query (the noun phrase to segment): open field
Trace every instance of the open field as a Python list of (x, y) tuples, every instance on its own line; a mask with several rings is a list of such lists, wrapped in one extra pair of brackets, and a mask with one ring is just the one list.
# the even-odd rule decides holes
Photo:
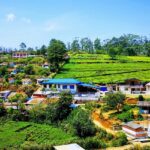
[(0, 127), (0, 149), (5, 149), (3, 148), (10, 149), (18, 149), (21, 147), (19, 146), (25, 143), (25, 142), (29, 142), (37, 144), (41, 144), (54, 145), (57, 143), (57, 145), (70, 142), (76, 138), (69, 134), (67, 134), (60, 129), (52, 127), (52, 126), (36, 124), (35, 123), (21, 122), (16, 122), (10, 121), (3, 124), (1, 122)]
[(150, 81), (150, 59), (149, 57), (137, 56), (120, 56), (115, 59), (117, 60), (111, 60), (108, 55), (92, 54), (75, 54), (77, 55), (72, 55), (69, 63), (65, 64), (62, 70), (56, 76), (56, 78), (73, 78), (80, 79), (78, 80), (85, 82), (104, 83), (119, 83), (129, 78), (136, 78), (140, 79), (144, 82), (146, 82)]

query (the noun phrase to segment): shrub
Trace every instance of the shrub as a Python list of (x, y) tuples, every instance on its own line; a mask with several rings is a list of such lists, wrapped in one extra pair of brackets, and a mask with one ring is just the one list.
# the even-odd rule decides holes
[(144, 95), (139, 95), (138, 98), (139, 101), (144, 101), (145, 100), (143, 96)]
[(95, 138), (87, 138), (84, 140), (79, 141), (81, 142), (77, 142), (77, 143), (87, 150), (95, 149), (106, 148), (107, 147), (105, 143), (105, 142), (102, 141), (102, 140)]
[(128, 141), (126, 135), (124, 133), (120, 132), (119, 132), (116, 137), (112, 142), (112, 146), (116, 146), (115, 147), (126, 145)]
[(124, 122), (132, 121), (134, 119), (133, 112), (131, 111), (126, 111), (128, 112), (124, 112), (122, 113), (117, 115), (117, 118)]

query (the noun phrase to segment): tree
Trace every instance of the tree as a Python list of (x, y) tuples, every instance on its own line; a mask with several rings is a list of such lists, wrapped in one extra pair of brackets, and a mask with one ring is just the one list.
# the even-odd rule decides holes
[(46, 46), (44, 44), (40, 49), (42, 55), (45, 56), (46, 56), (47, 50)]
[(58, 102), (54, 103), (49, 105), (46, 110), (47, 114), (47, 120), (50, 120), (50, 122), (55, 123), (64, 119), (68, 116), (71, 111), (71, 110), (70, 106), (72, 102), (72, 95), (67, 91), (65, 91), (60, 94), (60, 98)]
[(89, 53), (94, 53), (93, 48), (93, 43), (90, 39), (86, 37), (87, 38), (82, 38), (80, 42), (81, 44), (81, 50), (85, 51)]
[(28, 65), (24, 68), (24, 72), (29, 75), (34, 75), (35, 73), (34, 69), (32, 65)]
[(101, 50), (101, 43), (99, 38), (96, 38), (94, 42), (94, 49), (97, 50)]
[(4, 116), (6, 113), (6, 109), (4, 108), (3, 99), (0, 99), (0, 117)]
[(21, 50), (25, 50), (27, 46), (26, 45), (23, 41), (20, 45)]
[(111, 59), (115, 59), (117, 54), (118, 54), (118, 52), (117, 48), (110, 48), (108, 51), (108, 53), (111, 58)]
[(76, 52), (80, 50), (80, 45), (78, 40), (76, 39), (74, 40), (73, 41), (71, 45), (71, 50), (74, 52)]
[(64, 57), (67, 51), (66, 52), (66, 47), (64, 43), (62, 41), (54, 39), (53, 38), (50, 42), (50, 43), (47, 50), (48, 52), (48, 60), (50, 64), (53, 71), (58, 71), (61, 63), (64, 61)]
[(138, 98), (139, 101), (144, 101), (144, 99), (143, 95), (139, 95)]
[(90, 116), (89, 112), (86, 111), (80, 108), (73, 110), (70, 116), (69, 116), (71, 119), (72, 120), (71, 123), (75, 131), (74, 131), (76, 135), (78, 135), (80, 137), (86, 137), (95, 135), (96, 131), (95, 127), (92, 121), (89, 116)]
[(17, 109), (20, 107), (21, 110), (22, 104), (23, 103), (26, 101), (27, 97), (27, 95), (22, 93), (18, 93), (12, 96), (8, 99), (9, 101), (9, 102), (13, 103), (11, 102), (16, 102), (17, 104)]
[(112, 108), (115, 108), (117, 111), (118, 113), (119, 111), (122, 106), (125, 99), (125, 95), (119, 92), (116, 93), (110, 94), (109, 94), (104, 97), (104, 100), (107, 104), (109, 106)]

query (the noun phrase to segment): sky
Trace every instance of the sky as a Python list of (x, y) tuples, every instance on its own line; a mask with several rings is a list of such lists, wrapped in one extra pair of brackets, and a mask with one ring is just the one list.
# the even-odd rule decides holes
[(150, 0), (0, 0), (0, 46), (8, 47), (13, 48), (18, 48), (21, 42), (26, 43), (27, 47), (39, 47), (43, 45), (43, 44), (48, 45), (50, 40), (54, 38), (64, 41), (65, 43), (70, 42), (74, 39), (77, 38), (89, 37), (93, 40), (98, 37), (102, 40), (111, 38), (114, 36), (118, 37), (123, 34), (129, 34), (127, 33), (149, 36), (150, 34)]

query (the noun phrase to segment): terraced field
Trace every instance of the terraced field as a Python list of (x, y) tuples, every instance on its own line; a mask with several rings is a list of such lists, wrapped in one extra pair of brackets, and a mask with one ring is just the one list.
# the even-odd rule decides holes
[(120, 83), (129, 78), (136, 78), (140, 79), (144, 82), (146, 82), (150, 81), (150, 57), (134, 56), (120, 56), (115, 59), (117, 60), (111, 60), (109, 56), (107, 55), (87, 54), (75, 54), (77, 55), (72, 55), (69, 63), (65, 64), (61, 71), (54, 77), (57, 78), (75, 78), (80, 80), (80, 81), (92, 83)]
[(66, 133), (60, 129), (59, 128), (55, 128), (51, 126), (47, 125), (42, 125), (34, 123), (22, 122), (18, 122), (8, 121), (10, 122), (2, 123), (1, 121), (0, 126), (0, 149), (8, 149), (6, 150), (20, 149), (22, 144), (23, 146), (27, 141), (29, 145), (39, 145), (43, 144), (52, 145), (68, 143), (71, 141), (74, 141), (75, 139), (76, 138), (71, 135)]

